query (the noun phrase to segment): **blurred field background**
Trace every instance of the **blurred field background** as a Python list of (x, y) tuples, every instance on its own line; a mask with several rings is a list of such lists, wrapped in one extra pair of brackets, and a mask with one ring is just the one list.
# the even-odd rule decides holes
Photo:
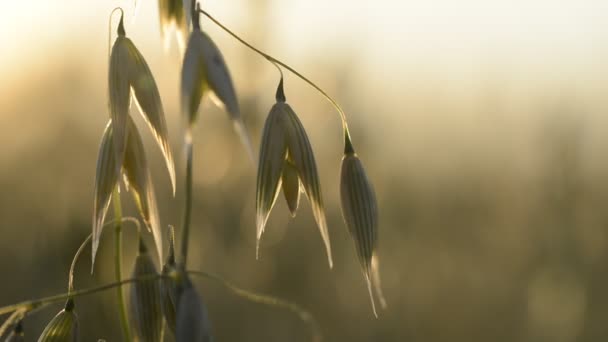
[[(281, 199), (272, 214), (261, 247), (261, 260), (255, 261), (255, 174), (224, 113), (206, 101), (195, 133), (194, 206), (190, 267), (217, 273), (243, 287), (292, 301), (311, 311), (319, 321), (326, 341), (599, 341), (608, 338), (608, 161), (605, 154), (608, 149), (608, 2), (597, 0), (463, 1), (333, 0), (204, 0), (202, 6), (241, 36), (310, 77), (339, 101), (348, 114), (355, 144), (377, 191), (381, 216), (379, 250), (383, 287), (390, 307), (375, 320), (352, 243), (340, 214), (338, 184), (341, 150), (340, 121), (328, 103), (302, 82), (291, 76), (286, 77), (286, 95), (307, 129), (317, 156), (335, 260), (333, 272), (328, 269), (321, 240), (306, 200), (293, 221)], [(90, 233), (97, 148), (108, 116), (107, 97), (108, 14), (114, 6), (123, 6), (128, 16), (126, 31), (147, 59), (159, 85), (178, 163), (179, 185), (183, 177), (178, 98), (181, 57), (175, 43), (165, 52), (160, 37), (156, 1), (140, 0), (135, 19), (130, 1), (3, 1), (0, 16), (0, 147), (0, 306), (66, 291), (69, 263), (82, 240)], [(216, 341), (309, 341), (308, 330), (293, 314), (246, 301), (208, 280), (196, 281), (208, 307)], [(247, 127), (258, 145), (264, 120), (273, 102), (278, 76), (273, 67), (203, 18), (203, 26), (221, 48), (232, 71)], [(83, 341), (121, 340), (113, 290), (76, 300)], [(173, 200), (159, 150), (141, 125), (164, 225), (179, 225), (183, 205), (181, 185)], [(77, 268), (77, 289), (113, 281), (111, 233), (102, 238), (95, 275), (90, 275), (90, 253), (88, 248)], [(60, 305), (29, 316), (25, 322), (27, 340), (34, 341)], [(135, 250), (134, 230), (126, 230), (125, 271), (130, 271)], [(136, 215), (130, 198), (125, 195), (126, 213)]]

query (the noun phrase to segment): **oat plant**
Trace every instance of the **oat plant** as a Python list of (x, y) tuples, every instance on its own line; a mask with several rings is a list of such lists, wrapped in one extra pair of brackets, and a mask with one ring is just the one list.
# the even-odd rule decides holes
[[(376, 299), (384, 308), (387, 304), (381, 292), (377, 249), (378, 229), (378, 209), (373, 187), (355, 150), (344, 112), (337, 102), (316, 84), (291, 67), (248, 43), (200, 7), (196, 1), (180, 0), (159, 0), (159, 20), (161, 27), (161, 38), (167, 42), (174, 33), (183, 51), (180, 91), (181, 117), (185, 127), (179, 148), (186, 151), (185, 202), (181, 225), (179, 250), (175, 245), (174, 231), (169, 222), (162, 223), (144, 144), (132, 116), (139, 112), (153, 135), (163, 157), (174, 196), (177, 178), (162, 101), (153, 72), (134, 42), (126, 34), (123, 9), (117, 8), (110, 13), (110, 36), (115, 36), (114, 42), (109, 41), (108, 86), (108, 121), (103, 131), (98, 154), (93, 197), (92, 232), (86, 237), (74, 256), (68, 275), (68, 291), (61, 294), (0, 307), (0, 316), (7, 315), (0, 329), (0, 338), (4, 341), (23, 341), (25, 336), (35, 336), (36, 332), (24, 329), (28, 316), (54, 303), (63, 302), (64, 306), (40, 333), (38, 341), (66, 341), (93, 340), (95, 336), (83, 336), (79, 331), (79, 317), (76, 313), (78, 298), (114, 289), (119, 304), (118, 311), (124, 341), (163, 341), (170, 336), (176, 342), (213, 341), (212, 320), (194, 280), (198, 278), (215, 282), (239, 296), (248, 300), (293, 312), (309, 327), (311, 341), (320, 341), (322, 337), (318, 323), (310, 313), (293, 303), (240, 288), (220, 276), (187, 268), (189, 236), (191, 226), (194, 130), (202, 101), (208, 97), (225, 110), (250, 158), (257, 167), (256, 198), (256, 239), (256, 259), (260, 253), (261, 239), (272, 209), (282, 189), (292, 218), (296, 216), (301, 194), (307, 196), (324, 245), (330, 269), (333, 265), (329, 231), (313, 147), (299, 116), (287, 102), (282, 70), (287, 70), (314, 88), (335, 107), (341, 119), (344, 143), (340, 187), (342, 213), (356, 251), (369, 292), (373, 313), (377, 318)], [(275, 94), (276, 103), (270, 110), (263, 129), (259, 157), (255, 157), (250, 137), (241, 115), (238, 99), (228, 65), (219, 48), (202, 28), (200, 18), (201, 14), (245, 46), (262, 56), (278, 69), (281, 77)], [(92, 253), (91, 266), (94, 273), (97, 252), (108, 226), (114, 226), (114, 282), (87, 289), (76, 289), (74, 285), (74, 266), (89, 243)], [(137, 251), (130, 278), (123, 278), (122, 234), (126, 223), (134, 223), (138, 235), (137, 246), (127, 246)], [(131, 193), (139, 217), (123, 217), (121, 200), (125, 192)], [(117, 12), (121, 12), (116, 31), (112, 31), (112, 17)], [(155, 248), (149, 249), (143, 237), (149, 233)], [(112, 205), (113, 220), (106, 219)], [(128, 291), (128, 301), (122, 291)]]

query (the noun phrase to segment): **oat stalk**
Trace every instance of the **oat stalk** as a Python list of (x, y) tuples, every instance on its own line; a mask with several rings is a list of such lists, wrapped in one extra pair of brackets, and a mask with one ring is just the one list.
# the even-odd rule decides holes
[[(117, 183), (112, 195), (112, 201), (114, 204), (114, 214), (116, 223), (115, 230), (115, 252), (114, 256), (115, 270), (115, 277), (117, 282), (120, 283), (122, 278), (122, 211), (119, 188)], [(126, 341), (131, 341), (131, 333), (127, 313), (127, 308), (123, 292), (121, 286), (117, 286), (116, 291), (117, 299), (119, 303), (120, 311), (120, 319), (124, 337)]]
[(193, 144), (192, 137), (189, 133), (186, 139), (186, 154), (187, 162), (186, 169), (185, 192), (185, 205), (182, 226), (181, 255), (181, 263), (185, 269), (186, 265), (187, 259), (190, 226), (192, 202), (193, 164)]

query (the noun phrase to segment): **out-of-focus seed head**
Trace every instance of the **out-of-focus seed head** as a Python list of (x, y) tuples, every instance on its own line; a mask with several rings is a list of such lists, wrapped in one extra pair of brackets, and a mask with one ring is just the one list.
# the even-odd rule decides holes
[(378, 212), (376, 198), (373, 188), (368, 179), (362, 164), (355, 152), (346, 154), (343, 158), (341, 169), (341, 186), (340, 184), (342, 214), (355, 245), (360, 263), (366, 280), (374, 314), (377, 315), (374, 298), (374, 290), (384, 309), (386, 305), (380, 285), (380, 281), (378, 265), (378, 259), (376, 254), (378, 222)]
[(195, 27), (190, 36), (183, 62), (181, 87), (182, 111), (187, 119), (189, 131), (196, 120), (197, 113), (203, 96), (207, 89), (210, 90), (209, 94), (216, 104), (227, 111), (232, 121), (236, 131), (245, 147), (251, 159), (254, 160), (252, 144), (241, 116), (235, 89), (229, 72), (222, 54), (215, 44), (208, 35), (195, 25)]
[(175, 32), (177, 37), (178, 47), (183, 51), (185, 39), (187, 37), (189, 26), (189, 22), (187, 22), (186, 11), (190, 12), (190, 8), (184, 6), (187, 1), (179, 0), (159, 0), (159, 12), (161, 31), (161, 36), (164, 42), (166, 48), (168, 47), (171, 33)]
[(286, 156), (287, 150), (286, 139), (282, 121), (283, 121), (285, 103), (277, 103), (272, 108), (266, 120), (262, 135), (258, 167), (256, 191), (256, 223), (257, 227), (256, 242), (256, 258), (259, 254), (259, 243), (271, 210), (279, 193), (281, 185), (281, 176)]
[(170, 331), (175, 337), (176, 321), (176, 312), (178, 293), (176, 280), (172, 275), (176, 274), (177, 270), (175, 261), (174, 232), (173, 228), (171, 226), (169, 237), (169, 250), (167, 260), (162, 269), (163, 278), (161, 282), (161, 289), (162, 307), (165, 320)]
[(92, 234), (92, 259), (94, 264), (95, 258), (99, 243), (104, 221), (110, 202), (113, 190), (119, 179), (119, 173), (120, 167), (116, 168), (113, 140), (113, 127), (111, 119), (106, 126), (100, 145), (97, 163), (94, 196)]
[(150, 173), (145, 155), (143, 143), (137, 129), (132, 119), (128, 118), (127, 123), (128, 137), (128, 143), (123, 164), (124, 177), (125, 181), (134, 197), (137, 206), (147, 226), (152, 232), (157, 249), (159, 260), (163, 261), (163, 242), (157, 205)]
[(207, 79), (203, 56), (203, 33), (199, 30), (194, 30), (191, 34), (187, 45), (182, 66), (181, 83), (181, 100), (182, 112), (186, 119), (187, 124), (189, 128), (195, 123), (201, 101), (207, 87)]
[(38, 340), (38, 342), (65, 342), (78, 341), (78, 318), (74, 311), (73, 301), (69, 299), (64, 309), (59, 312), (49, 323), (45, 328)]
[(122, 35), (120, 30), (112, 49), (110, 60), (109, 79), (110, 109), (111, 117), (114, 123), (114, 145), (117, 165), (123, 160), (127, 142), (127, 125), (131, 95), (131, 91), (141, 113), (153, 133), (154, 137), (162, 152), (169, 175), (174, 194), (176, 185), (174, 163), (169, 143), (168, 131), (166, 125), (163, 107), (155, 80), (146, 61), (130, 39), (124, 35), (123, 16), (121, 16), (119, 28), (123, 28)]
[(330, 268), (333, 266), (330, 241), (327, 226), (323, 202), (321, 194), (320, 184), (313, 152), (308, 137), (302, 124), (296, 114), (290, 106), (285, 103), (283, 120), (289, 155), (297, 170), (301, 184), (311, 204), (312, 210), (326, 248), (327, 255)]
[(24, 337), (24, 333), (22, 321), (18, 321), (11, 332), (9, 333), (7, 337), (4, 341), (7, 342), (21, 342), (25, 341)]
[(176, 342), (212, 342), (211, 328), (208, 317), (207, 311), (200, 297), (192, 285), (187, 276), (183, 281), (182, 290), (180, 291), (176, 325)]
[[(130, 318), (136, 338), (140, 341), (151, 341), (149, 342), (161, 341), (161, 332), (163, 319), (161, 305), (160, 279), (147, 279), (134, 282), (130, 287), (130, 301), (129, 310)], [(132, 278), (136, 278), (159, 274), (158, 273), (142, 239), (140, 237), (139, 246), (139, 252), (135, 260), (134, 268), (132, 274)]]
[(299, 203), (300, 195), (300, 183), (297, 170), (295, 166), (288, 156), (285, 160), (282, 172), (281, 180), (284, 196), (285, 198), (292, 217), (295, 217)]

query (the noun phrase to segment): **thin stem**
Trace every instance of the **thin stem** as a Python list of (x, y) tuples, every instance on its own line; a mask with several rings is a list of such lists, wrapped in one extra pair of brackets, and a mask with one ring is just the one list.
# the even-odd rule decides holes
[(74, 298), (91, 294), (122, 286), (134, 282), (160, 279), (166, 276), (155, 274), (149, 274), (135, 278), (127, 279), (92, 288), (74, 291), (71, 293), (65, 293), (42, 298), (34, 300), (24, 301), (13, 305), (5, 306), (0, 308), (0, 316), (14, 311), (21, 310), (25, 313), (34, 310), (39, 309), (51, 304), (63, 301), (69, 298)]
[[(115, 277), (117, 282), (120, 282), (122, 278), (122, 224), (121, 220), (122, 216), (122, 212), (119, 189), (119, 185), (115, 186), (112, 196), (112, 201), (114, 204), (114, 214), (116, 222), (115, 231)], [(122, 287), (118, 286), (116, 289), (116, 293), (120, 308), (120, 319), (124, 337), (126, 341), (131, 341), (131, 332), (127, 317), (127, 309)]]
[(189, 233), (191, 217), (192, 197), (192, 189), (193, 155), (193, 142), (191, 138), (186, 139), (186, 155), (187, 161), (186, 170), (185, 193), (186, 200), (185, 201), (185, 205), (182, 230), (181, 251), (181, 263), (185, 269), (186, 266), (188, 251)]
[[(68, 278), (68, 293), (74, 292), (74, 284), (73, 286), (74, 278), (74, 273), (75, 265), (87, 244), (92, 240), (92, 234), (89, 234), (85, 239), (75, 254), (70, 267)], [(131, 222), (135, 224), (139, 232), (140, 230), (140, 221), (133, 217), (124, 217), (120, 219), (123, 222)], [(115, 224), (117, 220), (112, 220), (105, 223), (103, 227), (110, 225)]]
[(351, 152), (354, 153), (354, 150), (346, 118), (345, 112), (337, 102), (322, 89), (309, 79), (285, 63), (258, 49), (240, 37), (204, 10), (199, 9), (199, 12), (203, 14), (230, 35), (248, 48), (262, 56), (269, 61), (276, 65), (277, 64), (283, 67), (307, 83), (315, 89), (331, 103), (338, 112), (341, 118), (343, 128), (345, 147), (345, 153)]
[(237, 295), (254, 302), (286, 309), (294, 313), (304, 322), (310, 326), (312, 341), (317, 342), (322, 341), (322, 335), (318, 324), (312, 314), (293, 303), (277, 298), (252, 292), (241, 288), (222, 278), (220, 276), (200, 271), (187, 271), (187, 273), (213, 280), (219, 283), (230, 290)]
[(68, 293), (70, 293), (74, 291), (74, 287), (73, 283), (74, 277), (74, 271), (76, 263), (87, 244), (91, 241), (92, 235), (90, 233), (80, 246), (75, 255), (72, 261), (68, 277)]

